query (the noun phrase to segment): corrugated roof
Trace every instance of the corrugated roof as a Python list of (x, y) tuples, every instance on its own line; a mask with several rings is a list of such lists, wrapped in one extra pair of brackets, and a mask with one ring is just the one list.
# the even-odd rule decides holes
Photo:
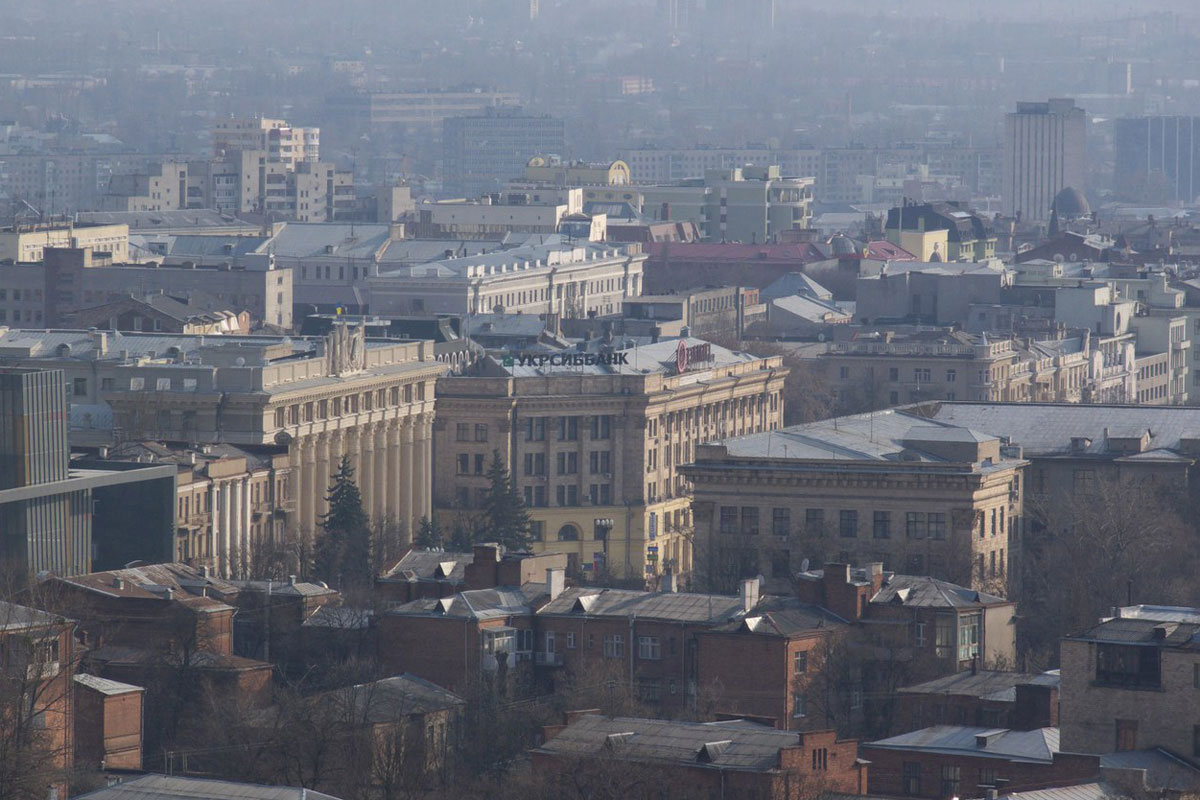
[(961, 672), (944, 676), (916, 685), (900, 688), (899, 692), (905, 694), (919, 694), (965, 696), (998, 702), (1016, 702), (1016, 687), (1020, 685), (1059, 685), (1058, 675), (1050, 676), (1046, 673), (1038, 674), (981, 670), (975, 673)]
[(991, 757), (1030, 762), (1052, 762), (1053, 754), (1059, 751), (1059, 728), (1049, 727), (1028, 731), (962, 726), (938, 725), (862, 745), (866, 748), (934, 752), (949, 754), (969, 753), (974, 756)]
[(766, 771), (778, 768), (779, 749), (798, 745), (801, 736), (760, 725), (680, 722), (639, 718), (607, 718), (595, 715), (585, 715), (573, 722), (534, 752), (568, 756), (604, 756), (635, 761), (678, 763), (724, 769)]
[(121, 783), (77, 796), (76, 800), (178, 800), (341, 800), (334, 796), (312, 790), (290, 787), (265, 786), (227, 781), (159, 775), (146, 775), (140, 777), (128, 778)]
[(444, 598), (422, 598), (394, 606), (387, 613), (400, 615), (440, 616), (482, 619), (531, 614), (533, 601), (545, 592), (545, 584), (535, 583), (518, 588), (502, 587), (466, 591)]
[(1125, 796), (1124, 792), (1106, 783), (1092, 782), (1077, 785), (1030, 791), (1003, 794), (999, 796), (999, 800), (1116, 800)]
[(9, 630), (16, 630), (53, 625), (64, 619), (60, 617), (37, 609), (3, 601), (0, 601), (0, 631)]
[(437, 551), (433, 550), (411, 550), (383, 575), (383, 579), (400, 580), (445, 580), (455, 584), (464, 581), (465, 567), (473, 562), (474, 553)]
[(288, 222), (262, 249), (272, 253), (278, 258), (309, 258), (318, 257), (344, 259), (352, 258), (374, 260), (388, 244), (390, 228), (387, 224), (363, 223), (310, 223)]
[(882, 588), (869, 602), (878, 604), (895, 603), (910, 607), (927, 607), (960, 608), (978, 607), (1010, 602), (1001, 597), (978, 591), (949, 582), (928, 576), (920, 576), (895, 574), (887, 578)]

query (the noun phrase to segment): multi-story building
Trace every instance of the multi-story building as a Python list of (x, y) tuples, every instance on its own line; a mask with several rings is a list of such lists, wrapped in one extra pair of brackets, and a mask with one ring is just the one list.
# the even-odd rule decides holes
[(653, 218), (696, 222), (707, 240), (717, 242), (767, 243), (777, 241), (785, 232), (809, 228), (810, 223), (813, 179), (809, 177), (786, 177), (778, 166), (757, 167), (746, 166), (733, 169), (706, 171), (703, 178), (687, 179), (673, 185), (640, 187), (645, 213)]
[(249, 119), (222, 119), (214, 122), (211, 135), (214, 155), (227, 151), (265, 151), (270, 161), (282, 163), (291, 171), (299, 163), (320, 161), (320, 129), (315, 127), (293, 127), (286, 120), (261, 118)]
[(406, 226), (418, 237), (437, 239), (490, 239), (498, 241), (511, 234), (553, 234), (558, 232), (565, 218), (582, 213), (585, 193), (579, 188), (536, 187), (531, 189), (510, 189), (470, 200), (446, 200), (438, 202), (423, 202), (417, 207), (412, 222)]
[(185, 295), (193, 291), (238, 314), (247, 313), (255, 326), (266, 325), (279, 330), (290, 330), (292, 323), (292, 269), (276, 269), (269, 257), (252, 262), (250, 266), (218, 264), (197, 266), (195, 262), (173, 265), (115, 263), (112, 259), (87, 249), (47, 248), (43, 262), (0, 263), (0, 325), (52, 326), (61, 327), (70, 323), (73, 314), (81, 310), (126, 299), (132, 294), (164, 293)]
[(1200, 630), (1200, 609), (1141, 605), (1114, 609), (1114, 615), (1086, 631), (1064, 638), (1060, 647), (1061, 659), (1060, 724), (1062, 748), (1072, 752), (1101, 754), (1161, 747), (1196, 764), (1200, 759), (1200, 727), (1193, 712), (1196, 688), (1200, 683), (1200, 655), (1195, 637)]
[[(48, 570), (64, 576), (90, 571), (94, 562), (111, 563), (124, 556), (122, 563), (138, 558), (163, 558), (169, 554), (169, 537), (173, 522), (174, 469), (166, 468), (124, 470), (71, 468), (68, 440), (68, 408), (78, 384), (66, 381), (63, 370), (3, 366), (8, 349), (0, 345), (0, 564), (17, 574), (31, 574)], [(140, 523), (136, 529), (124, 529), (134, 518)]]
[(493, 452), (498, 452), (530, 508), (538, 537), (535, 549), (570, 553), (575, 567), (593, 567), (626, 579), (657, 575), (664, 567), (680, 573), (691, 569), (690, 495), (680, 467), (692, 461), (698, 446), (718, 438), (774, 430), (783, 423), (782, 383), (787, 372), (778, 357), (759, 358), (694, 339), (679, 339), (601, 353), (567, 352), (550, 355), (537, 352), (496, 359), (488, 356), (472, 374), (441, 378), (438, 385), (439, 422), (436, 428), (435, 502), (439, 509), (478, 509), (488, 485), (485, 473)]
[(1028, 730), (1058, 726), (1060, 676), (1058, 671), (1035, 674), (998, 670), (973, 669), (954, 673), (898, 689), (896, 700), (897, 707), (891, 734), (916, 730), (933, 725), (951, 725)]
[[(910, 204), (906, 201), (902, 206), (889, 210), (885, 225), (887, 240), (918, 256), (921, 261), (981, 261), (994, 257), (997, 238), (989, 221), (969, 210), (963, 204), (943, 203)], [(929, 240), (941, 232), (945, 232), (945, 244)]]
[[(596, 164), (579, 161), (566, 161), (551, 152), (534, 156), (528, 162), (519, 177), (509, 183), (513, 185), (552, 186), (561, 188), (580, 187), (592, 187), (592, 191), (599, 191), (599, 187), (620, 188), (632, 184), (630, 167), (622, 160)], [(602, 199), (603, 195), (589, 197), (585, 191), (585, 199)]]
[(0, 261), (35, 262), (43, 260), (45, 248), (82, 248), (109, 254), (114, 261), (120, 263), (129, 260), (129, 230), (127, 224), (52, 223), (23, 224), (0, 230)]
[(543, 242), (473, 256), (445, 258), (423, 264), (395, 267), (367, 277), (371, 313), (387, 315), (513, 313), (538, 315), (555, 313), (566, 319), (618, 314), (625, 299), (642, 294), (642, 267), (646, 258), (639, 243), (619, 244), (574, 240), (552, 235)]
[(182, 162), (161, 162), (148, 166), (144, 172), (112, 175), (106, 194), (101, 199), (100, 210), (126, 212), (175, 210), (188, 208), (188, 165)]
[(562, 154), (565, 149), (565, 126), (563, 120), (546, 115), (530, 114), (519, 108), (499, 108), (489, 107), (479, 114), (446, 117), (443, 121), (442, 143), (443, 151), (443, 187), (446, 194), (469, 197), (502, 189), (510, 179), (520, 177), (531, 159), (541, 153)]
[(828, 562), (882, 562), (885, 568), (950, 580), (970, 587), (989, 587), (1001, 594), (1015, 593), (1020, 543), (1020, 519), (1023, 513), (1022, 472), (1028, 463), (996, 437), (970, 428), (923, 421), (919, 417), (885, 410), (746, 436), (697, 447), (694, 460), (679, 471), (694, 485), (696, 571), (717, 587), (759, 572), (786, 584), (800, 569)]
[[(286, 521), (288, 530), (308, 535), (315, 531), (327, 507), (326, 489), (343, 456), (350, 458), (368, 515), (376, 522), (393, 521), (410, 533), (431, 510), (431, 457), (434, 383), (445, 367), (435, 360), (430, 341), (367, 340), (362, 329), (341, 325), (326, 338), (170, 336), (79, 331), (5, 331), (0, 337), (0, 362), (63, 369), (71, 387), (72, 437), (105, 445), (116, 439), (233, 445), (259, 452), (288, 455), (298, 512)], [(248, 525), (234, 526), (253, 509), (242, 474), (220, 482), (220, 495), (212, 500), (211, 551), (221, 575), (232, 573), (232, 550), (249, 545), (234, 538), (233, 531), (247, 531)]]
[(1113, 137), (1114, 160), (1113, 183), (1119, 193), (1127, 193), (1130, 199), (1150, 199), (1165, 190), (1169, 202), (1187, 205), (1194, 203), (1200, 192), (1200, 142), (1197, 138), (1200, 118), (1192, 116), (1147, 116), (1114, 120)]
[(387, 131), (391, 129), (408, 130), (439, 131), (446, 118), (470, 114), (478, 114), (488, 108), (519, 105), (520, 99), (517, 94), (492, 91), (415, 91), (405, 92), (365, 91), (330, 96), (326, 102), (326, 109), (330, 116), (344, 119), (346, 123), (365, 130)]
[(1003, 187), (1003, 206), (1005, 215), (1012, 217), (1020, 214), (1024, 221), (1048, 220), (1055, 196), (1064, 188), (1073, 187), (1081, 191), (1086, 188), (1086, 113), (1069, 98), (1058, 98), (1043, 102), (1019, 102), (1015, 113), (1006, 113), (1005, 124)]
[(819, 359), (839, 401), (849, 407), (874, 408), (924, 400), (1006, 401), (1019, 402), (1079, 402), (1089, 395), (1094, 367), (1089, 337), (1038, 342), (973, 334), (957, 331), (920, 332), (898, 337), (890, 331), (876, 337), (832, 342)]

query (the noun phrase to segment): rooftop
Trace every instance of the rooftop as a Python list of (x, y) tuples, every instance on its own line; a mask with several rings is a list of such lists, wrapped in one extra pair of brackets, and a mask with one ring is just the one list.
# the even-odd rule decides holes
[(538, 598), (545, 595), (545, 585), (541, 583), (529, 583), (519, 588), (503, 587), (464, 591), (445, 598), (422, 598), (390, 607), (388, 613), (396, 615), (415, 616), (451, 617), (477, 619), (488, 619), (533, 614), (533, 607)]
[(84, 673), (78, 673), (73, 676), (75, 683), (105, 695), (112, 696), (144, 691), (143, 687), (107, 679)]
[(565, 756), (605, 756), (631, 760), (696, 765), (726, 770), (765, 771), (778, 769), (780, 748), (797, 747), (802, 741), (801, 735), (742, 721), (707, 723), (682, 722), (639, 718), (608, 718), (589, 713), (577, 719), (534, 752)]
[(563, 615), (629, 617), (684, 622), (704, 622), (723, 623), (738, 617), (742, 612), (741, 598), (722, 595), (682, 593), (655, 593), (643, 591), (584, 587), (576, 587), (564, 591), (556, 598), (547, 603), (537, 612), (541, 615)]
[(340, 800), (334, 796), (301, 788), (265, 786), (218, 780), (157, 775), (146, 775), (128, 778), (121, 783), (77, 796), (76, 800), (178, 800)]
[(342, 717), (358, 720), (366, 723), (393, 722), (411, 714), (424, 714), (452, 709), (466, 704), (461, 697), (417, 676), (406, 673), (376, 681), (327, 692), (322, 696), (342, 707)]
[(53, 625), (63, 621), (61, 617), (36, 609), (0, 600), (0, 631), (19, 630)]
[(961, 726), (939, 725), (864, 744), (864, 747), (885, 749), (928, 752), (952, 755), (969, 754), (976, 757), (989, 757), (1015, 761), (1049, 763), (1059, 750), (1059, 730), (1055, 726), (1028, 731)]
[(972, 673), (965, 671), (944, 676), (922, 683), (898, 689), (899, 693), (973, 697), (994, 702), (1016, 702), (1016, 687), (1020, 685), (1042, 685), (1057, 686), (1060, 682), (1057, 671), (1037, 674), (984, 670)]
[[(490, 366), (498, 367), (514, 377), (538, 377), (550, 375), (578, 375), (582, 374), (603, 375), (642, 375), (658, 373), (678, 374), (679, 352), (681, 345), (688, 350), (690, 360), (685, 368), (697, 371), (703, 368), (717, 368), (762, 361), (760, 357), (722, 347), (694, 337), (676, 338), (612, 351), (612, 358), (604, 359), (592, 358), (589, 364), (586, 359), (578, 359), (583, 363), (575, 363), (575, 355), (584, 355), (567, 351), (547, 356), (546, 363), (522, 363), (520, 359), (504, 359), (499, 361), (490, 357)], [(702, 360), (694, 354), (708, 355), (707, 360)]]

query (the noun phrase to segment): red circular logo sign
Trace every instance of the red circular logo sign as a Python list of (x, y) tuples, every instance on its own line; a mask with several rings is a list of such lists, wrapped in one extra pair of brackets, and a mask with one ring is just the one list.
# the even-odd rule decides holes
[(686, 340), (680, 339), (678, 344), (676, 357), (677, 365), (677, 371), (681, 373), (687, 370), (688, 364), (688, 350)]

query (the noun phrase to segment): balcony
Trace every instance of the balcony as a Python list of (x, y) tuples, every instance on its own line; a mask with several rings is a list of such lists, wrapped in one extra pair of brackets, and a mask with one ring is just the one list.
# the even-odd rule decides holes
[(561, 653), (538, 651), (534, 651), (534, 661), (537, 666), (554, 667), (562, 667), (564, 664), (564, 657)]

